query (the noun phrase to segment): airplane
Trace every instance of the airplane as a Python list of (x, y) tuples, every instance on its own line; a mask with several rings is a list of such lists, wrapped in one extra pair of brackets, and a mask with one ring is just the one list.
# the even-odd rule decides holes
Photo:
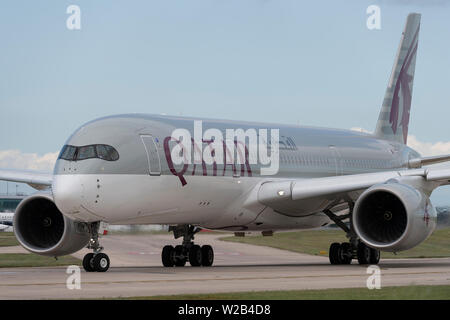
[[(14, 232), (21, 245), (32, 253), (55, 257), (74, 253), (85, 247), (93, 250), (83, 258), (83, 266), (86, 272), (106, 272), (111, 264), (99, 241), (104, 224), (165, 224), (181, 243), (175, 247), (168, 245), (162, 249), (161, 259), (164, 267), (183, 267), (188, 260), (191, 266), (212, 266), (214, 259), (214, 249), (208, 245), (200, 246), (194, 242), (194, 235), (202, 229), (229, 231), (241, 233), (256, 231), (268, 236), (276, 231), (318, 228), (333, 223), (344, 231), (349, 242), (330, 244), (329, 259), (332, 265), (350, 264), (354, 258), (361, 264), (378, 264), (380, 259), (380, 251), (397, 252), (413, 248), (429, 237), (436, 227), (436, 212), (430, 200), (433, 189), (450, 184), (450, 169), (429, 166), (450, 160), (450, 155), (424, 157), (406, 145), (421, 14), (411, 13), (407, 18), (375, 130), (370, 133), (336, 129), (160, 115), (128, 114), (105, 117), (86, 123), (70, 136), (61, 151), (52, 174), (15, 170), (0, 170), (0, 180), (28, 183), (39, 191), (20, 202), (14, 217)], [(255, 159), (255, 144), (262, 149), (256, 152), (257, 163), (250, 163), (249, 158)], [(229, 130), (237, 136), (228, 137)], [(244, 139), (236, 138), (243, 133)]]
[(0, 231), (9, 231), (11, 228), (13, 224), (13, 221), (14, 213), (6, 212), (0, 212)]

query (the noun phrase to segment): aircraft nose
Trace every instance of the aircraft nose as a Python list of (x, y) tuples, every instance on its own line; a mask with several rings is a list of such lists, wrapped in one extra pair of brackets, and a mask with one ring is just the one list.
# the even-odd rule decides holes
[(79, 213), (81, 209), (82, 199), (82, 187), (79, 181), (78, 175), (65, 174), (67, 175), (55, 175), (53, 181), (52, 190), (55, 203), (59, 210), (64, 214), (69, 215), (73, 215)]

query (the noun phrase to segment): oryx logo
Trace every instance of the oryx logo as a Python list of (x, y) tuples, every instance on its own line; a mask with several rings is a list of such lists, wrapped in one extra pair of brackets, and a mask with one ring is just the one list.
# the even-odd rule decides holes
[[(399, 73), (394, 90), (392, 103), (389, 122), (390, 122), (394, 135), (396, 134), (399, 127), (399, 121), (402, 128), (403, 139), (405, 144), (407, 143), (407, 139), (411, 105), (412, 93), (413, 75), (408, 74), (408, 70), (410, 70), (411, 63), (415, 60), (418, 44), (418, 36), (420, 25), (416, 32)], [(400, 120), (400, 112), (402, 112)]]
[[(175, 129), (170, 136), (165, 138), (163, 143), (165, 156), (170, 172), (179, 178), (183, 187), (187, 184), (186, 175), (194, 176), (198, 173), (204, 176), (224, 176), (231, 175), (240, 177), (246, 175), (250, 177), (254, 174), (251, 165), (259, 165), (260, 175), (274, 175), (278, 173), (279, 167), (279, 149), (280, 142), (279, 129), (261, 129), (257, 130), (252, 128), (242, 129), (223, 129), (209, 128), (203, 133), (203, 121), (194, 121), (193, 132), (183, 128)], [(289, 141), (289, 148), (295, 147), (292, 141)]]

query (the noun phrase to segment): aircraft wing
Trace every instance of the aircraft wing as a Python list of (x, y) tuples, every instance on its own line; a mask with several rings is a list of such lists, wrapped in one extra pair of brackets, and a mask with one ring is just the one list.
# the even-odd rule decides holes
[(450, 184), (450, 169), (434, 168), (422, 168), (409, 170), (362, 174), (306, 179), (279, 181), (268, 181), (262, 184), (258, 193), (258, 201), (261, 203), (281, 212), (292, 212), (301, 206), (302, 201), (310, 199), (316, 199), (323, 201), (329, 199), (341, 199), (341, 201), (335, 201), (336, 205), (343, 202), (347, 199), (357, 199), (360, 194), (367, 189), (376, 184), (383, 183), (391, 179), (414, 176), (418, 177), (422, 177), (427, 181), (434, 182), (436, 187)]
[(34, 171), (20, 170), (0, 169), (0, 180), (9, 181), (14, 182), (25, 183), (38, 190), (42, 190), (50, 188), (52, 184), (53, 174), (49, 173), (38, 172)]

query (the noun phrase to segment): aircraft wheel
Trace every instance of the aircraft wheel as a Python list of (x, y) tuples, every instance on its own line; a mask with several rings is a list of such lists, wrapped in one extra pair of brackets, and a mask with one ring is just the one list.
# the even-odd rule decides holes
[(186, 263), (186, 259), (176, 259), (175, 264), (176, 267), (184, 267)]
[(202, 265), (207, 267), (212, 266), (214, 259), (214, 252), (212, 247), (208, 245), (205, 245), (201, 247)]
[(330, 245), (329, 254), (329, 258), (330, 262), (332, 265), (336, 265), (341, 263), (339, 257), (340, 250), (341, 246), (339, 243), (333, 243)]
[(84, 256), (82, 264), (85, 271), (88, 272), (94, 272), (95, 270), (93, 265), (93, 261), (94, 255), (93, 253), (89, 253)]
[(363, 243), (361, 241), (358, 245), (357, 252), (357, 257), (359, 264), (365, 265), (366, 264), (370, 264), (371, 262), (371, 248), (370, 248)]
[(371, 248), (370, 249), (370, 264), (375, 264), (375, 265), (379, 263), (380, 259), (380, 250), (375, 249)]
[(94, 256), (93, 261), (92, 263), (95, 270), (95, 271), (100, 272), (105, 272), (109, 269), (110, 263), (109, 257), (105, 254), (103, 253), (99, 253)]
[(349, 243), (343, 243), (340, 245), (339, 254), (339, 260), (341, 264), (351, 264), (352, 258), (352, 253), (351, 244)]
[(189, 250), (189, 261), (191, 265), (192, 266), (196, 267), (202, 265), (202, 251), (199, 245), (193, 245)]
[(185, 266), (186, 262), (186, 258), (183, 254), (183, 246), (181, 245), (176, 245), (174, 251), (174, 262), (175, 266), (180, 267), (181, 267)]
[(174, 250), (173, 246), (169, 245), (168, 245), (163, 248), (161, 257), (162, 259), (162, 263), (164, 267), (173, 267), (174, 265), (174, 257), (173, 259), (174, 254)]

